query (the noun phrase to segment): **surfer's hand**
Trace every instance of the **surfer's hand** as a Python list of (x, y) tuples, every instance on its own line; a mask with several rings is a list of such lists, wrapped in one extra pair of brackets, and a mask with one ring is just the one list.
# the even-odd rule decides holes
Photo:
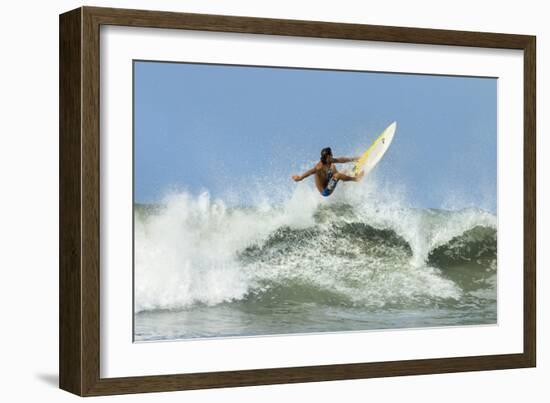
[(296, 175), (292, 175), (292, 179), (297, 182), (299, 182), (301, 180), (300, 176)]
[(359, 181), (364, 177), (365, 173), (366, 172), (362, 171), (356, 175), (355, 178), (356, 181)]

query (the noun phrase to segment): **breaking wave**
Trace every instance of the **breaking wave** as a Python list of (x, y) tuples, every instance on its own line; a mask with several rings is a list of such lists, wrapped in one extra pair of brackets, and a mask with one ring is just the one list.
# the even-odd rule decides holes
[(318, 304), (360, 306), (373, 309), (424, 306), (438, 304), (470, 304), (483, 300), (496, 300), (496, 271), (497, 245), (496, 216), (483, 210), (471, 208), (456, 211), (408, 208), (396, 202), (391, 192), (379, 192), (373, 187), (342, 186), (333, 197), (324, 200), (310, 187), (300, 184), (285, 202), (272, 203), (265, 199), (246, 206), (229, 206), (205, 192), (197, 196), (184, 192), (168, 196), (161, 205), (135, 205), (135, 311), (186, 309), (194, 305), (239, 304), (270, 304), (294, 302)]

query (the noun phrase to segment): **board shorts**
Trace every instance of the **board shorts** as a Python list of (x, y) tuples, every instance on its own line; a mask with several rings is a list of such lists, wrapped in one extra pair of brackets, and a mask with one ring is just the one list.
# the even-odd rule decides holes
[(329, 175), (329, 179), (327, 185), (323, 190), (321, 193), (322, 196), (327, 197), (331, 195), (335, 189), (338, 182), (338, 180), (333, 177), (332, 172), (330, 172)]

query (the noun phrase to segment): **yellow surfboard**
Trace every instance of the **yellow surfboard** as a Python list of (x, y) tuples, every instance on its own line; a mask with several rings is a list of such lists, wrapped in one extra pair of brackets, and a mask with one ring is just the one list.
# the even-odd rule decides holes
[(365, 152), (361, 156), (356, 162), (352, 170), (351, 176), (355, 176), (362, 170), (367, 174), (374, 168), (381, 159), (389, 147), (393, 139), (397, 127), (397, 123), (393, 122), (382, 132)]

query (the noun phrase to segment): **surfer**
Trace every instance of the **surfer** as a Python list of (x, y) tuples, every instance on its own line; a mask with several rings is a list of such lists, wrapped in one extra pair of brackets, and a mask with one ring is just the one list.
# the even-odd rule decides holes
[(364, 176), (364, 172), (362, 171), (356, 176), (350, 176), (337, 171), (335, 164), (338, 163), (345, 163), (357, 161), (359, 158), (354, 158), (342, 157), (334, 158), (330, 147), (325, 147), (321, 151), (320, 161), (312, 168), (301, 175), (293, 175), (292, 178), (294, 181), (298, 182), (314, 174), (315, 174), (315, 184), (321, 195), (327, 197), (332, 194), (339, 180), (341, 180), (345, 182), (350, 181), (358, 182)]

